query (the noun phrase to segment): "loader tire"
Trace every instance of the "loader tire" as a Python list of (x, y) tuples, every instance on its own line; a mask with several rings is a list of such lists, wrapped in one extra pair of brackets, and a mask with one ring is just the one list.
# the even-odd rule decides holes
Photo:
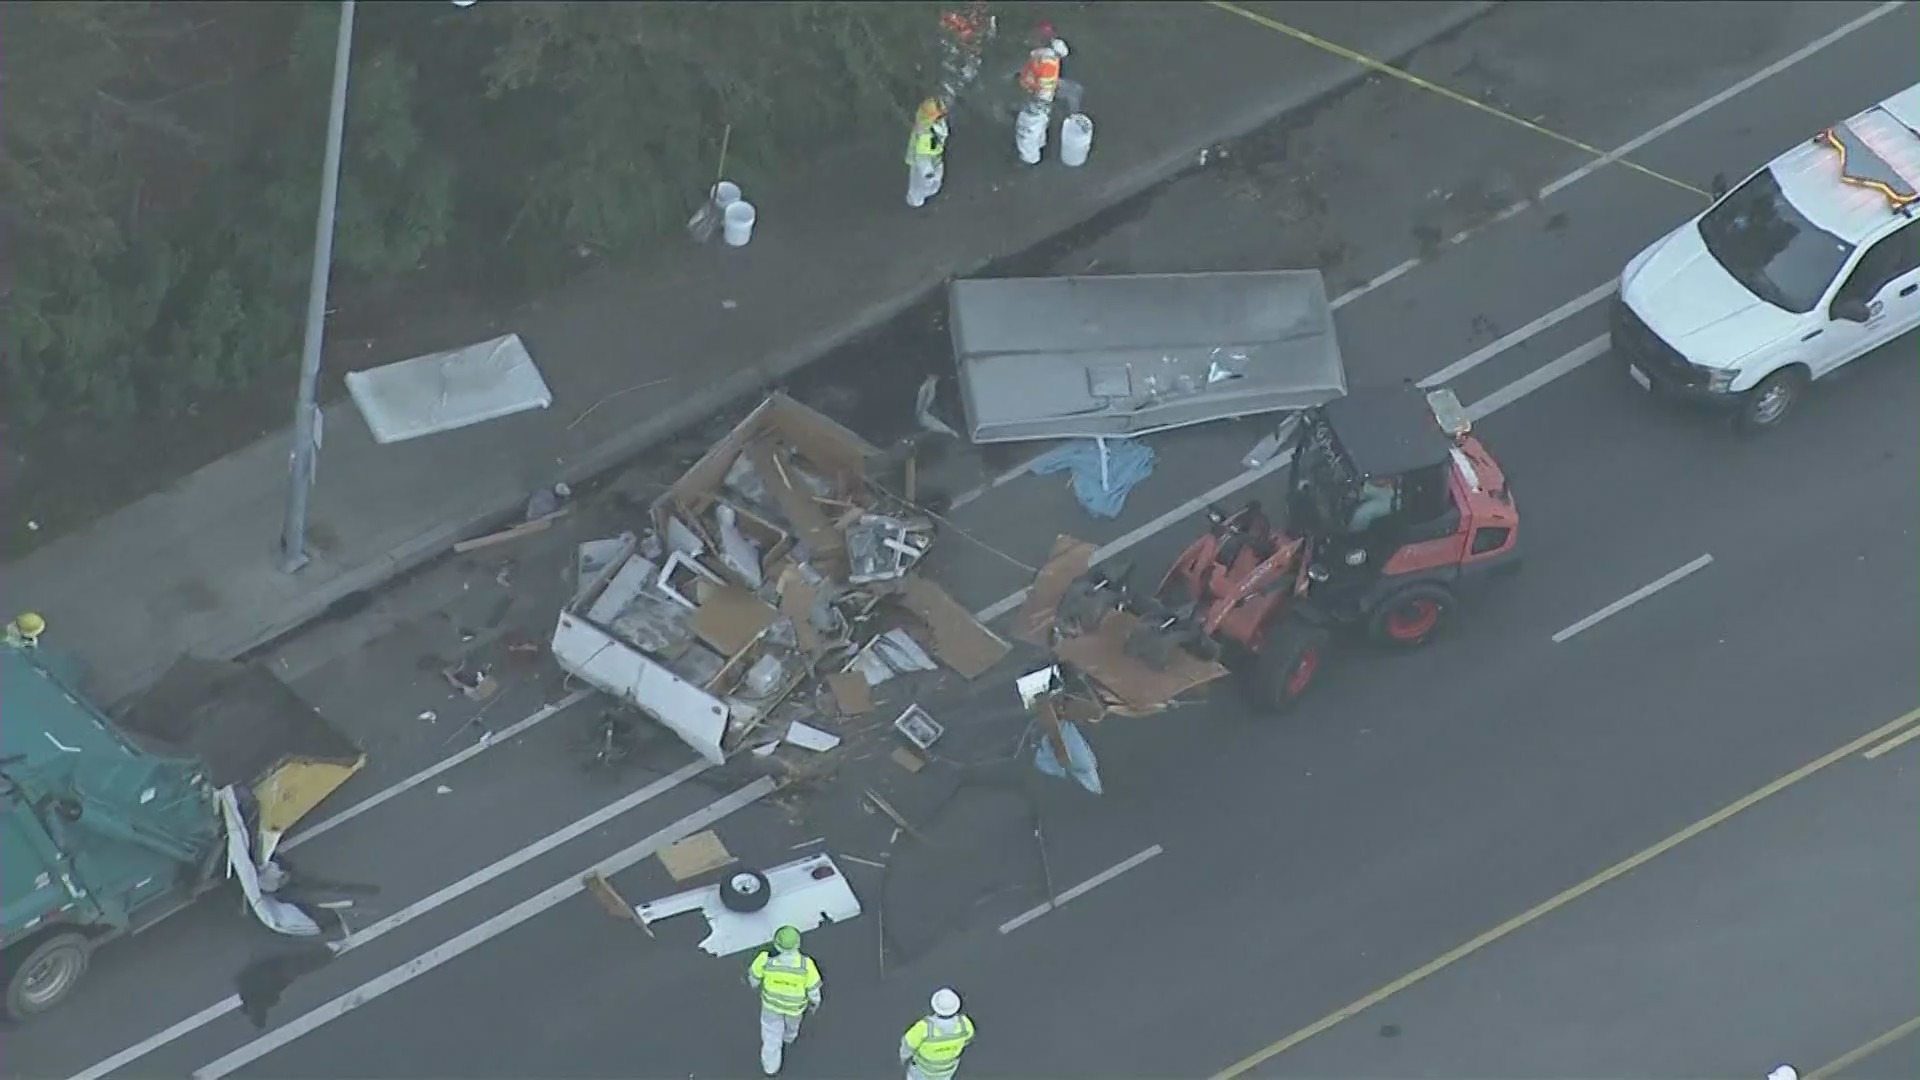
[(1268, 631), (1261, 649), (1246, 659), (1244, 671), (1247, 688), (1256, 706), (1273, 715), (1286, 714), (1316, 681), (1330, 636), (1325, 629), (1294, 619), (1284, 619)]

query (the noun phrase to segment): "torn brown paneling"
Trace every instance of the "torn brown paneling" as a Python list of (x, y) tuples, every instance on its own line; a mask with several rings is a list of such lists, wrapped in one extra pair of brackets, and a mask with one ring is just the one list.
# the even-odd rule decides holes
[(1092, 544), (1061, 533), (1057, 536), (1048, 559), (1042, 566), (1015, 617), (1014, 635), (1022, 640), (1044, 647), (1048, 645), (1057, 606), (1073, 580), (1088, 571), (1096, 549)]
[(993, 668), (1011, 649), (1010, 645), (979, 622), (943, 589), (932, 582), (914, 575), (908, 575), (899, 582), (899, 597), (902, 605), (926, 623), (932, 638), (930, 648), (936, 658), (966, 678), (974, 678)]

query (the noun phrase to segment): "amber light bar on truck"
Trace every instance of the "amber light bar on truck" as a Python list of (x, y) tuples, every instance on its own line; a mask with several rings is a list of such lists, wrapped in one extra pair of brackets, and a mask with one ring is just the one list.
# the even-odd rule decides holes
[[(1813, 141), (1834, 151), (1839, 159), (1839, 178), (1843, 183), (1876, 191), (1888, 200), (1891, 208), (1903, 214), (1909, 213), (1912, 205), (1920, 196), (1912, 188), (1881, 155), (1877, 154), (1853, 129), (1828, 128), (1818, 133)], [(1848, 172), (1849, 142), (1857, 141), (1860, 148), (1869, 160), (1865, 163), (1876, 172), (1883, 173), (1885, 178)]]

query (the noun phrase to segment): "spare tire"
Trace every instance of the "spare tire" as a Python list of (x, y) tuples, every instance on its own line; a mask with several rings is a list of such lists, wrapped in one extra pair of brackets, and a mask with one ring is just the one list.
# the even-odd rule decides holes
[(770, 881), (764, 873), (750, 868), (741, 868), (731, 872), (719, 883), (719, 894), (721, 902), (728, 910), (745, 914), (759, 911), (767, 906), (771, 898)]

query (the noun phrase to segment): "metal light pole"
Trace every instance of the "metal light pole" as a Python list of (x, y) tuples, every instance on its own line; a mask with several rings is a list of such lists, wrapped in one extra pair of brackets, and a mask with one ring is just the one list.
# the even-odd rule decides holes
[(317, 386), (319, 378), (352, 43), (355, 0), (342, 0), (321, 188), (300, 371), (291, 454), (291, 484), (280, 550), (280, 568), (288, 574), (298, 570), (309, 561), (305, 541), (309, 493), (315, 474), (318, 426)]

